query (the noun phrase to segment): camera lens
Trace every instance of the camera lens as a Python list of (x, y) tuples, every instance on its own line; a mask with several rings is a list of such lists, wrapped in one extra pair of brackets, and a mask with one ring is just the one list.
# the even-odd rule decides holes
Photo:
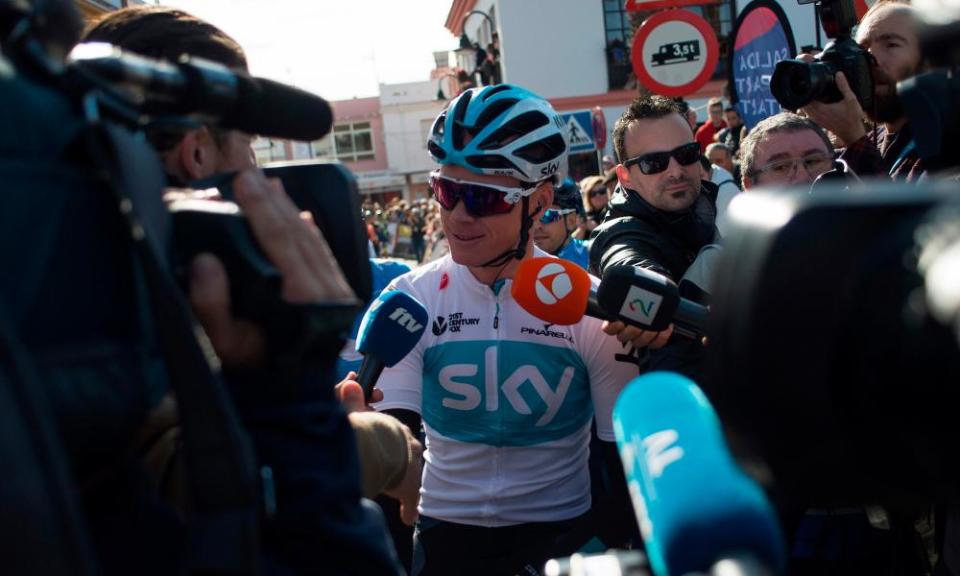
[(785, 108), (795, 110), (807, 104), (814, 99), (817, 92), (816, 88), (813, 68), (818, 65), (795, 60), (784, 60), (777, 64), (771, 79), (770, 89), (777, 101)]

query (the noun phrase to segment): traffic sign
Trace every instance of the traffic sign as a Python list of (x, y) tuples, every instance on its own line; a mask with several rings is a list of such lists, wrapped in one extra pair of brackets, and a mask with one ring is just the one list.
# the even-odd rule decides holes
[(607, 132), (607, 125), (604, 113), (602, 108), (598, 106), (592, 110), (592, 124), (595, 144), (598, 150), (603, 150), (606, 144)]
[(712, 76), (719, 58), (719, 48), (715, 34), (709, 23), (701, 17), (686, 10), (674, 9), (656, 13), (641, 24), (634, 37), (631, 57), (634, 71), (639, 81), (652, 92), (670, 97), (686, 96), (701, 88)]
[(564, 127), (566, 137), (570, 148), (569, 152), (573, 154), (594, 150), (596, 146), (594, 139), (595, 135), (592, 118), (592, 114), (590, 110), (582, 110), (573, 112), (560, 113), (561, 120)]

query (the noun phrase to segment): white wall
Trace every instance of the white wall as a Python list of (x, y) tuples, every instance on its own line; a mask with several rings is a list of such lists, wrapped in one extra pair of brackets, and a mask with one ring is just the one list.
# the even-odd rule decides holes
[(500, 37), (502, 66), (504, 81), (518, 84), (546, 98), (580, 96), (608, 92), (602, 6), (601, 0), (497, 0), (496, 8)]
[(436, 166), (427, 153), (425, 145), (428, 127), (445, 106), (447, 102), (435, 100), (437, 88), (437, 80), (430, 81), (380, 86), (381, 98), (381, 112), (383, 119), (385, 143), (390, 170), (397, 173), (406, 174), (433, 170)]
[[(800, 5), (794, 0), (777, 0), (786, 15), (794, 35), (797, 51), (803, 46), (816, 44), (816, 29), (814, 25), (814, 18), (815, 10), (813, 4)], [(750, 0), (737, 0), (738, 14), (748, 4)], [(821, 28), (821, 48), (829, 40)]]

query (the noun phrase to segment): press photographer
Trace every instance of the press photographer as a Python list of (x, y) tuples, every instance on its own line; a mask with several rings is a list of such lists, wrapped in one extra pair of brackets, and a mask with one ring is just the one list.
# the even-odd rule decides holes
[[(916, 75), (925, 69), (914, 7), (898, 0), (882, 0), (871, 6), (858, 25), (854, 45), (849, 34), (857, 23), (852, 0), (828, 0), (820, 3), (823, 26), (833, 40), (818, 57), (802, 54), (797, 60), (780, 62), (771, 81), (771, 90), (781, 105), (792, 110), (799, 108), (804, 114), (835, 135), (846, 148), (840, 156), (860, 177), (889, 175), (894, 180), (915, 181), (926, 171), (915, 144), (912, 127), (897, 96), (897, 83)], [(864, 124), (864, 118), (874, 123), (873, 130)]]
[[(56, 10), (75, 16), (70, 2), (2, 2), (3, 53), (15, 63), (0, 81), (0, 98), (4, 102), (2, 255), (5, 267), (21, 273), (2, 282), (2, 337), (13, 355), (4, 355), (2, 383), (21, 400), (9, 422), (23, 446), (41, 446), (42, 467), (22, 453), (4, 457), (25, 483), (11, 483), (4, 499), (8, 573), (207, 573), (395, 571), (395, 563), (376, 518), (361, 506), (356, 449), (345, 415), (333, 396), (331, 370), (340, 342), (341, 318), (347, 327), (358, 302), (319, 232), (301, 216), (280, 185), (254, 170), (241, 170), (232, 187), (259, 247), (281, 276), (279, 320), (262, 324), (236, 318), (226, 269), (214, 256), (199, 256), (189, 266), (189, 301), (206, 334), (199, 342), (165, 257), (169, 215), (161, 203), (163, 173), (154, 153), (123, 129), (98, 115), (117, 102), (109, 91), (89, 86), (60, 60), (75, 39), (77, 19), (51, 18)], [(171, 445), (184, 465), (184, 518), (158, 500), (138, 461), (146, 416), (169, 388), (176, 394), (182, 433)], [(168, 170), (180, 179), (251, 166), (251, 158), (242, 134), (184, 122), (186, 136), (164, 156)], [(209, 28), (196, 30), (195, 42), (211, 36), (228, 51), (236, 45)], [(37, 486), (46, 486), (50, 497), (37, 500)], [(168, 35), (156, 41), (177, 43)]]

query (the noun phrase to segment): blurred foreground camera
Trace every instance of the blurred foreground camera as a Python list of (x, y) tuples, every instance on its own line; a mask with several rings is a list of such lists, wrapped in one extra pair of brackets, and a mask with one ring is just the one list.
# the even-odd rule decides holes
[(952, 490), (960, 478), (960, 458), (956, 457), (955, 411), (960, 404), (960, 348), (955, 334), (960, 305), (960, 285), (944, 274), (960, 249), (960, 206), (957, 181), (937, 181), (907, 188), (891, 184), (871, 184), (870, 194), (838, 189), (812, 196), (751, 193), (735, 199), (729, 211), (735, 226), (717, 270), (709, 336), (710, 380), (704, 388), (730, 432), (771, 471), (783, 503), (795, 507), (881, 505), (893, 510), (917, 510)]
[(783, 60), (777, 64), (771, 79), (770, 89), (774, 97), (785, 109), (796, 110), (815, 100), (826, 103), (839, 102), (843, 97), (836, 85), (835, 77), (838, 72), (843, 73), (862, 107), (867, 110), (872, 109), (874, 88), (871, 72), (872, 59), (868, 52), (858, 45), (849, 32), (857, 23), (853, 0), (824, 0), (819, 2), (821, 22), (831, 40), (812, 64), (797, 59)]

